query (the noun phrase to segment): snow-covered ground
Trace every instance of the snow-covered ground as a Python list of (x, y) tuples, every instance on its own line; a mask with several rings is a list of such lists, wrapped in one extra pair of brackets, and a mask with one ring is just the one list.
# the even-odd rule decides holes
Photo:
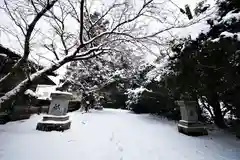
[(176, 124), (159, 118), (148, 115), (137, 115), (121, 110), (104, 109), (103, 111), (92, 111), (91, 113), (83, 114), (78, 111), (71, 113), (72, 125), (70, 130), (63, 132), (43, 132), (35, 130), (36, 124), (43, 116), (33, 115), (29, 120), (23, 121), (13, 122), (0, 126), (0, 160), (240, 160), (240, 141), (225, 133), (221, 132), (211, 132), (209, 136), (195, 137), (186, 136), (177, 132)]

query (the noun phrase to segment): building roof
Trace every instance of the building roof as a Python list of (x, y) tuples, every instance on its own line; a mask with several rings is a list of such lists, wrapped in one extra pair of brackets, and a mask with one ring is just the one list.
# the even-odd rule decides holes
[[(18, 60), (21, 58), (21, 55), (18, 54), (14, 52), (9, 49), (4, 47), (0, 44), (0, 73), (4, 74), (8, 73), (11, 68), (16, 62)], [(31, 73), (35, 73), (38, 69), (39, 70), (43, 68), (43, 66), (37, 64), (30, 60), (28, 60), (28, 62), (30, 70)], [(55, 85), (55, 83), (47, 76), (49, 75), (54, 76), (58, 75), (56, 73), (52, 72), (50, 73), (49, 73), (42, 78), (43, 79), (45, 80), (47, 84)]]

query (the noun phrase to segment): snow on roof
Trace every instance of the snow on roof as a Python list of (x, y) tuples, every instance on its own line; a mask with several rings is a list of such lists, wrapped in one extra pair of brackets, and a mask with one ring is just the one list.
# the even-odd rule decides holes
[(59, 77), (51, 76), (46, 76), (51, 80), (57, 85), (59, 84), (60, 80), (60, 78)]
[(25, 95), (29, 95), (34, 97), (38, 97), (36, 93), (30, 89), (27, 89), (24, 93)]
[(59, 94), (72, 95), (72, 93), (68, 92), (56, 91), (58, 90), (50, 92), (54, 94)]
[(37, 94), (39, 99), (51, 99), (50, 94), (54, 91), (55, 91), (57, 86), (49, 85), (38, 85), (36, 89), (36, 94)]

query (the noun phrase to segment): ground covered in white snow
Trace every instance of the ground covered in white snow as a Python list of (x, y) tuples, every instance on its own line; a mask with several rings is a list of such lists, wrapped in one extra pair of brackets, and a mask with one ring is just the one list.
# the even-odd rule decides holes
[(0, 126), (0, 160), (240, 160), (240, 141), (222, 132), (211, 132), (209, 136), (197, 137), (192, 137), (186, 136), (177, 132), (176, 123), (164, 120), (148, 115), (138, 115), (127, 112), (129, 111), (105, 109), (102, 111), (95, 111), (85, 114), (78, 112), (71, 113), (72, 125), (70, 130), (63, 132), (43, 132), (35, 130), (37, 123), (43, 116), (34, 115), (29, 120), (23, 121), (13, 122)]

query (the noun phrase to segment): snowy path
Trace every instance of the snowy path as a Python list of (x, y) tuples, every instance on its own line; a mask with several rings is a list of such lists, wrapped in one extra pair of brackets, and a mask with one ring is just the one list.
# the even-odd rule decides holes
[(92, 111), (92, 113), (82, 114), (78, 112), (71, 113), (72, 121), (72, 125), (70, 130), (63, 132), (41, 132), (35, 130), (36, 125), (41, 116), (35, 115), (28, 120), (20, 122), (13, 122), (0, 126), (0, 160), (88, 160), (240, 160), (240, 142), (234, 138), (222, 133), (212, 133), (208, 136), (200, 137), (191, 137), (177, 133), (176, 124), (148, 115), (136, 115), (126, 111), (106, 109), (102, 111)]

